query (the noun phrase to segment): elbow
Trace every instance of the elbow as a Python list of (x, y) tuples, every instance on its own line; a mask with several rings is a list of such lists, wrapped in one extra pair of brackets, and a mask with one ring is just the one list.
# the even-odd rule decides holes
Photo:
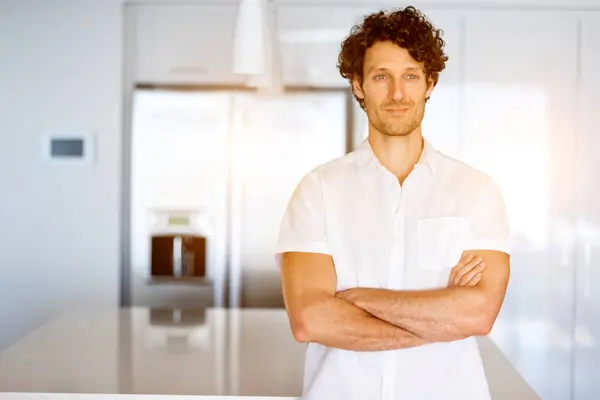
[(306, 343), (310, 342), (308, 332), (304, 325), (303, 325), (298, 322), (292, 322), (291, 326), (292, 330), (292, 333), (295, 340), (300, 343)]
[(459, 338), (465, 338), (473, 336), (487, 336), (491, 331), (493, 327), (493, 321), (489, 318), (483, 313), (479, 314), (472, 314), (466, 317), (461, 325), (457, 334)]
[(315, 342), (320, 343), (330, 337), (331, 333), (328, 328), (330, 319), (326, 316), (330, 314), (329, 309), (329, 300), (334, 298), (328, 295), (313, 297), (297, 302), (292, 306), (288, 308), (288, 313), (290, 321), (290, 325), (294, 339), (298, 342), (302, 343)]
[(473, 335), (478, 336), (486, 336), (490, 333), (493, 328), (498, 312), (491, 307), (486, 307), (488, 308), (483, 309), (472, 318), (471, 329)]
[(487, 299), (483, 299), (480, 306), (475, 308), (475, 312), (468, 317), (467, 329), (472, 336), (487, 336), (492, 330), (499, 312), (497, 305)]
[(494, 319), (490, 318), (489, 317), (484, 315), (477, 319), (477, 321), (473, 327), (474, 335), (479, 336), (487, 336), (491, 331), (493, 327), (494, 323)]
[(291, 328), (293, 336), (296, 341), (300, 343), (306, 343), (314, 341), (312, 335), (313, 333), (311, 328), (313, 324), (311, 322), (312, 320), (310, 315), (310, 311), (308, 307), (304, 307), (298, 310), (297, 310), (290, 315)]

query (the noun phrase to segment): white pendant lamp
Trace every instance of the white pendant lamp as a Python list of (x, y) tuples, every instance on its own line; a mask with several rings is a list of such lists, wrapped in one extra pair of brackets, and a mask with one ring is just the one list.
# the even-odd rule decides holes
[(267, 35), (269, 34), (267, 24), (267, 7), (266, 0), (241, 0), (238, 11), (234, 36), (233, 72), (237, 74), (252, 75), (263, 75), (266, 71), (266, 62), (265, 58)]
[(281, 91), (277, 32), (274, 13), (270, 8), (267, 0), (240, 0), (234, 36), (233, 73), (247, 75), (246, 85), (259, 88), (263, 91), (274, 92)]

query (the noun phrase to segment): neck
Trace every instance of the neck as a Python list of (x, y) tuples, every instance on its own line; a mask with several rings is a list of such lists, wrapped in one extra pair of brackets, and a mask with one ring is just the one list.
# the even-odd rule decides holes
[(401, 184), (410, 173), (421, 156), (424, 144), (420, 129), (418, 129), (405, 136), (388, 136), (370, 130), (368, 139), (374, 154), (382, 165), (391, 172), (399, 179)]

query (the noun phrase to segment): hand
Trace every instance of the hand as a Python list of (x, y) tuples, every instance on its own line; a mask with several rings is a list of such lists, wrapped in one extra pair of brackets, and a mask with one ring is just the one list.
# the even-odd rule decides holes
[(487, 266), (481, 257), (475, 257), (474, 255), (466, 253), (461, 258), (458, 264), (452, 268), (448, 283), (448, 287), (458, 286), (461, 287), (470, 286), (468, 287), (476, 286), (481, 280), (483, 271)]

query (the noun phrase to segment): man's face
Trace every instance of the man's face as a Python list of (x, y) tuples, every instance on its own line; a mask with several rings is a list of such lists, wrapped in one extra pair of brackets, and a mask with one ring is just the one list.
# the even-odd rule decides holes
[(363, 69), (363, 79), (362, 84), (357, 80), (353, 81), (353, 88), (356, 95), (364, 100), (366, 113), (371, 125), (381, 133), (388, 136), (406, 136), (419, 127), (423, 118), (426, 98), (430, 95), (433, 88), (432, 81), (428, 82), (422, 65), (414, 60), (406, 50), (389, 41), (377, 42), (366, 51)]

